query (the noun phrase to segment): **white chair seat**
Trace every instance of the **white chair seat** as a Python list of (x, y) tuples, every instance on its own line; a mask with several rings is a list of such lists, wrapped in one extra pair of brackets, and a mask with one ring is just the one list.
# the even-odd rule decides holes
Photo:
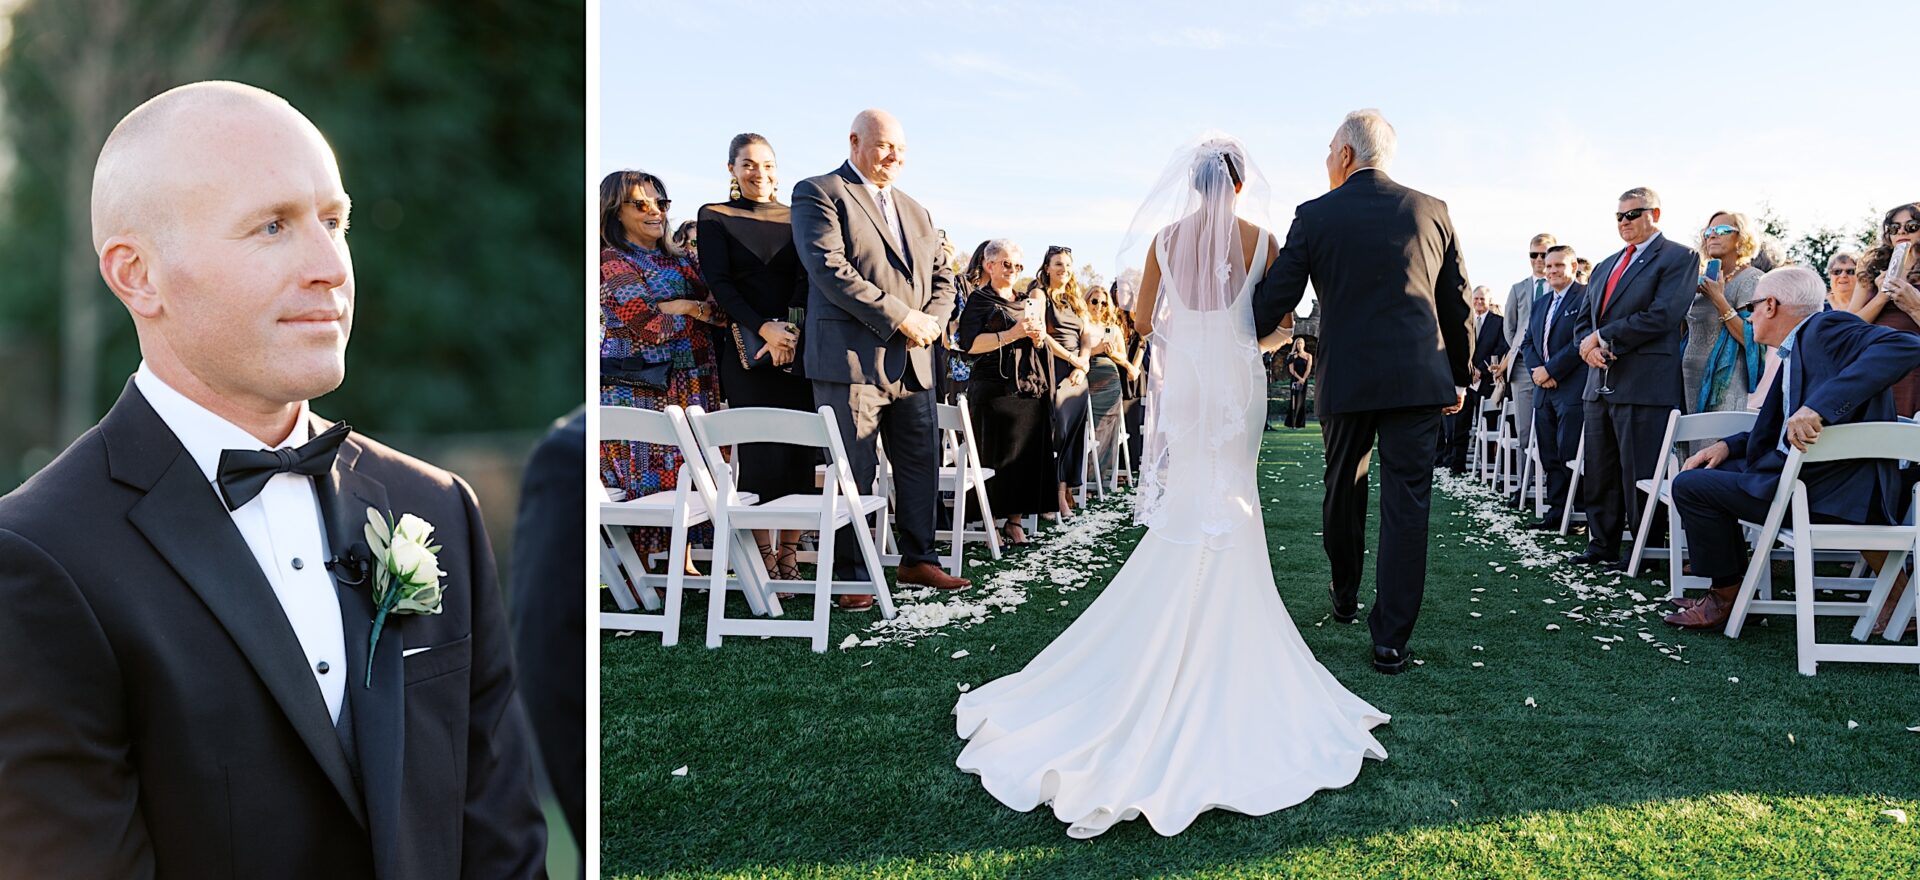
[[(650, 494), (636, 499), (604, 502), (600, 505), (601, 524), (606, 525), (637, 526), (670, 526), (675, 504), (676, 491), (668, 490)], [(710, 515), (704, 501), (698, 494), (689, 493), (687, 500), (689, 525), (698, 525), (709, 521)], [(758, 496), (753, 493), (737, 493), (743, 504), (757, 503)]]
[(960, 476), (966, 469), (956, 466), (942, 466), (938, 472), (938, 484), (941, 491), (958, 491), (972, 487), (992, 478), (996, 472), (993, 468), (981, 468), (977, 473), (977, 479), (973, 474), (969, 474), (964, 486), (959, 485)]
[[(814, 494), (796, 494), (754, 504), (749, 507), (734, 507), (730, 509), (729, 520), (732, 526), (739, 529), (798, 528), (818, 525), (822, 496)], [(854, 515), (847, 496), (840, 496), (835, 499), (833, 522), (836, 527), (850, 524)], [(861, 496), (857, 499), (858, 515), (865, 516), (886, 508), (888, 501), (884, 496)]]

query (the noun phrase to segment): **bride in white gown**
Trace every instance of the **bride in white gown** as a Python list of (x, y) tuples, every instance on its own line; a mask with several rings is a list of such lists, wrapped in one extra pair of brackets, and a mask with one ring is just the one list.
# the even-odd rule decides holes
[(1345, 786), (1357, 777), (1364, 759), (1387, 757), (1371, 729), (1390, 718), (1348, 691), (1312, 656), (1275, 590), (1257, 492), (1256, 467), (1267, 406), (1259, 347), (1283, 343), (1283, 338), (1255, 339), (1250, 298), (1278, 246), (1269, 232), (1249, 220), (1264, 204), (1265, 184), (1233, 138), (1211, 136), (1180, 152), (1134, 224), (1134, 242), (1152, 232), (1135, 315), (1150, 318), (1153, 369), (1137, 518), (1150, 528), (1114, 580), (1072, 625), (1019, 672), (964, 694), (954, 709), (959, 736), (969, 740), (956, 761), (1002, 803), (1022, 812), (1048, 802), (1076, 839), (1100, 835), (1115, 823), (1143, 815), (1156, 832), (1171, 837), (1211, 807), (1259, 816), (1300, 803), (1318, 790)]

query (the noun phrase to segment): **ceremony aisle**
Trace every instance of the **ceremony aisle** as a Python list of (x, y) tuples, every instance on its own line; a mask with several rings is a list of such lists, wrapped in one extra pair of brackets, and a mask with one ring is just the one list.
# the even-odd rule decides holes
[[(1796, 674), (1790, 620), (1750, 626), (1737, 642), (1715, 633), (1676, 633), (1658, 621), (1655, 578), (1603, 577), (1555, 560), (1573, 545), (1518, 530), (1522, 520), (1469, 481), (1443, 480), (1435, 489), (1429, 585), (1412, 645), (1419, 665), (1394, 678), (1371, 672), (1366, 625), (1338, 626), (1327, 617), (1326, 562), (1319, 545), (1321, 448), (1316, 428), (1267, 434), (1260, 477), (1276, 580), (1289, 609), (1318, 658), (1359, 696), (1394, 716), (1377, 734), (1392, 757), (1368, 764), (1353, 785), (1264, 818), (1209, 811), (1177, 838), (1160, 838), (1142, 821), (1127, 822), (1093, 841), (1070, 840), (1049, 812), (1013, 813), (953, 766), (961, 746), (949, 712), (960, 691), (1019, 669), (1093, 600), (1139, 537), (1122, 500), (1109, 500), (1003, 562), (969, 562), (974, 587), (957, 595), (895, 594), (903, 613), (889, 626), (872, 613), (834, 613), (833, 649), (818, 656), (801, 639), (732, 639), (719, 651), (703, 648), (705, 598), (688, 601), (682, 645), (663, 650), (656, 634), (602, 635), (602, 852), (605, 877), (904, 878), (1113, 877), (1514, 878), (1557, 877), (1886, 877), (1920, 869), (1920, 692), (1912, 667), (1826, 663), (1814, 679)], [(1361, 601), (1371, 606), (1371, 567)]]

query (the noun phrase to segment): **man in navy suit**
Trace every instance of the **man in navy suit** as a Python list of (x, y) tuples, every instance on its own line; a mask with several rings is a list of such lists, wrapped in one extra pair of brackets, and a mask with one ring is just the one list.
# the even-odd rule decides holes
[[(1623, 523), (1637, 530), (1643, 525), (1629, 520), (1640, 512), (1633, 496), (1636, 481), (1650, 478), (1660, 455), (1668, 414), (1682, 404), (1680, 357), (1685, 337), (1685, 315), (1695, 293), (1700, 263), (1698, 252), (1665, 238), (1656, 227), (1661, 215), (1659, 196), (1650, 189), (1639, 186), (1621, 195), (1616, 215), (1617, 229), (1627, 247), (1596, 265), (1578, 324), (1581, 357), (1589, 367), (1583, 399), (1586, 451), (1583, 499), (1590, 526), (1588, 547), (1573, 561), (1625, 569), (1619, 558)], [(1664, 532), (1663, 515), (1649, 528)]]
[(1528, 526), (1534, 530), (1556, 529), (1562, 517), (1571, 475), (1566, 465), (1576, 451), (1584, 423), (1582, 394), (1586, 368), (1579, 355), (1577, 325), (1585, 307), (1585, 288), (1574, 280), (1576, 255), (1570, 246), (1556, 245), (1547, 249), (1544, 264), (1546, 291), (1531, 311), (1519, 354), (1525, 373), (1513, 381), (1534, 385), (1532, 416), (1543, 469), (1546, 475), (1549, 509), (1545, 518)]
[[(1668, 624), (1695, 629), (1720, 628), (1730, 616), (1746, 566), (1747, 543), (1740, 522), (1763, 522), (1779, 484), (1789, 445), (1802, 451), (1816, 441), (1825, 425), (1897, 420), (1889, 387), (1920, 366), (1920, 336), (1867, 323), (1847, 311), (1822, 311), (1826, 287), (1814, 271), (1793, 265), (1769, 272), (1755, 290), (1753, 322), (1755, 341), (1778, 348), (1782, 363), (1751, 431), (1719, 441), (1691, 457), (1674, 480), (1673, 495), (1687, 534), (1694, 574), (1711, 579), (1713, 585), (1706, 598), (1665, 618)], [(1903, 480), (1892, 460), (1822, 462), (1805, 466), (1798, 478), (1807, 485), (1810, 511), (1814, 521), (1865, 524), (1900, 522), (1905, 512)]]

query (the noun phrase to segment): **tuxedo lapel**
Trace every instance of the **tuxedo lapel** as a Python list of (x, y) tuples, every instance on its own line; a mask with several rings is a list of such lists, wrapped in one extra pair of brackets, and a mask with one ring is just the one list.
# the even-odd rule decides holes
[[(911, 272), (911, 267), (903, 251), (904, 243), (898, 242), (894, 233), (866, 186), (849, 163), (844, 163), (840, 170), (840, 175), (845, 183), (852, 201), (860, 207), (885, 246), (887, 251), (903, 272)], [(896, 212), (900, 211), (900, 206), (896, 201), (895, 208)], [(903, 229), (906, 216), (902, 213)]]
[(368, 823), (343, 748), (331, 724), (324, 698), (313, 680), (297, 636), (250, 549), (202, 471), (131, 383), (102, 426), (109, 446), (110, 468), (115, 478), (147, 492), (129, 511), (128, 518), (203, 602), (238, 647), (360, 824)]
[[(392, 877), (399, 846), (401, 787), (405, 772), (403, 763), (405, 692), (403, 653), (406, 615), (389, 615), (384, 621), (378, 645), (372, 656), (371, 687), (368, 683), (369, 643), (375, 609), (371, 596), (372, 577), (360, 584), (344, 584), (336, 577), (350, 675), (346, 687), (353, 733), (378, 877)], [(398, 516), (389, 503), (385, 485), (355, 469), (363, 447), (350, 435), (337, 454), (332, 470), (315, 483), (328, 534), (330, 553), (342, 558), (355, 543), (366, 544), (364, 529), (369, 509)], [(324, 420), (315, 420), (314, 431), (325, 429)]]

